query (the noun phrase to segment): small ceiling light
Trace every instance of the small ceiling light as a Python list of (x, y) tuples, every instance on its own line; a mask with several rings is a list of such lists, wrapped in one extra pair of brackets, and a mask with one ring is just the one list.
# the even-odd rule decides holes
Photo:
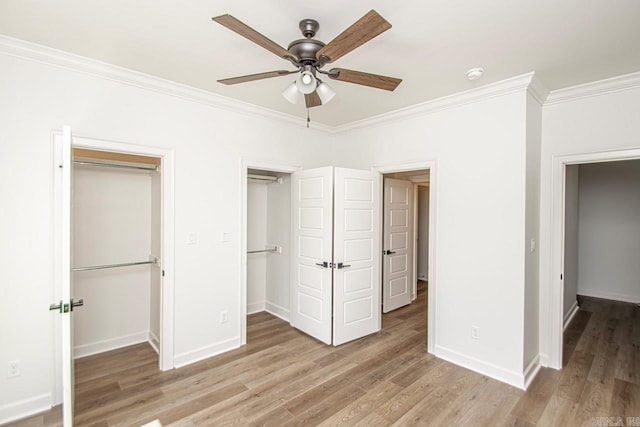
[(471, 81), (477, 80), (477, 79), (481, 78), (484, 72), (484, 68), (471, 68), (473, 69), (469, 69), (466, 73), (467, 78)]
[(299, 93), (296, 81), (295, 81), (288, 85), (282, 93), (283, 97), (288, 101), (293, 104), (297, 104), (299, 98)]
[(336, 94), (336, 92), (327, 84), (322, 81), (318, 80), (318, 84), (316, 90), (317, 93), (323, 105), (327, 105), (326, 104), (331, 101)]
[(310, 71), (303, 71), (296, 80), (296, 85), (299, 91), (304, 94), (309, 94), (315, 91), (317, 84), (317, 80)]

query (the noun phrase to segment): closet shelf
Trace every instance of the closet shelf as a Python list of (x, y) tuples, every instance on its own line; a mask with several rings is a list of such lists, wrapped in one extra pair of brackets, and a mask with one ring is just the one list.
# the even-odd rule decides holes
[(75, 272), (78, 271), (83, 271), (104, 269), (113, 268), (132, 266), (140, 265), (153, 264), (158, 264), (159, 259), (150, 255), (150, 260), (146, 261), (125, 263), (112, 264), (81, 267), (72, 268), (71, 271)]
[(266, 253), (282, 253), (282, 248), (276, 245), (272, 247), (259, 250), (255, 250), (247, 251), (247, 254)]

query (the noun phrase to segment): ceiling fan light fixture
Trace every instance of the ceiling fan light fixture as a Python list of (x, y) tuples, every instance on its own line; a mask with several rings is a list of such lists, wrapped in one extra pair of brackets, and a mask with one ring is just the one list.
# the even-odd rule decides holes
[(288, 85), (282, 93), (283, 97), (289, 102), (293, 104), (297, 104), (299, 97), (299, 91), (297, 86), (296, 81), (295, 81)]
[(305, 71), (300, 74), (296, 80), (296, 85), (299, 91), (304, 94), (309, 94), (315, 91), (317, 84), (317, 80), (310, 71)]
[(316, 90), (316, 92), (322, 101), (322, 105), (325, 105), (332, 100), (336, 93), (329, 85), (322, 81), (318, 80), (318, 84)]

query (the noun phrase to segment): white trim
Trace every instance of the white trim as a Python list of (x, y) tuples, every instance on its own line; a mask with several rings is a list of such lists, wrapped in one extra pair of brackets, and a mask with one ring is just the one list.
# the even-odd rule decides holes
[[(306, 126), (307, 122), (304, 117), (297, 117), (237, 100), (190, 86), (96, 60), (0, 34), (0, 54), (16, 57), (75, 72), (81, 73), (135, 87), (144, 89), (225, 110), (243, 114), (247, 114), (262, 118), (266, 117), (299, 126)], [(319, 130), (330, 131), (331, 127), (315, 122), (312, 126)]]
[(525, 382), (523, 373), (509, 370), (503, 368), (460, 353), (450, 349), (437, 345), (435, 355), (447, 361), (471, 370), (521, 389), (525, 390)]
[(264, 301), (260, 302), (248, 304), (247, 305), (247, 315), (253, 314), (265, 311), (266, 306)]
[(389, 122), (397, 121), (439, 112), (445, 110), (459, 107), (471, 103), (509, 94), (527, 89), (531, 83), (534, 73), (530, 72), (476, 88), (428, 101), (383, 114), (378, 115), (331, 128), (329, 129), (333, 133), (340, 133), (368, 127)]
[(532, 95), (532, 96), (540, 105), (544, 104), (549, 95), (549, 91), (542, 83), (535, 73), (531, 80), (530, 84), (527, 89), (528, 93)]
[(540, 362), (540, 355), (536, 355), (527, 367), (524, 372), (524, 389), (526, 390), (537, 375), (540, 370), (542, 366)]
[(150, 331), (143, 331), (132, 334), (117, 337), (76, 346), (74, 346), (74, 359), (78, 359), (100, 353), (145, 342), (149, 340)]
[(585, 296), (610, 300), (619, 301), (637, 304), (640, 304), (640, 297), (636, 295), (618, 294), (620, 293), (609, 292), (606, 290), (592, 289), (588, 289), (580, 288), (577, 294)]
[(564, 102), (568, 102), (581, 99), (640, 87), (640, 71), (628, 74), (614, 77), (606, 79), (556, 90), (551, 92), (546, 100), (545, 105), (551, 105)]
[[(436, 293), (437, 279), (436, 256), (437, 228), (437, 185), (438, 181), (436, 160), (426, 160), (422, 161), (401, 164), (381, 165), (372, 167), (372, 170), (378, 172), (382, 175), (386, 173), (403, 172), (428, 169), (430, 178), (429, 205), (429, 247), (428, 294), (427, 298), (428, 302), (427, 315), (428, 319), (427, 324), (427, 351), (435, 355), (436, 341)], [(381, 198), (381, 203), (385, 199)], [(380, 237), (382, 240), (382, 232)]]
[(640, 159), (640, 149), (629, 149), (598, 152), (593, 152), (554, 156), (552, 158), (551, 218), (550, 243), (551, 250), (549, 256), (550, 267), (546, 282), (541, 277), (541, 315), (540, 319), (541, 339), (541, 361), (543, 365), (556, 369), (562, 369), (562, 355), (564, 316), (563, 308), (564, 292), (563, 282), (560, 278), (564, 268), (564, 197), (566, 173), (565, 169), (567, 165)]
[(576, 300), (568, 311), (564, 317), (563, 322), (563, 332), (565, 331), (579, 310), (578, 301)]
[(241, 159), (240, 172), (240, 210), (241, 214), (240, 229), (240, 273), (241, 283), (238, 312), (240, 315), (238, 334), (240, 338), (240, 345), (246, 345), (248, 307), (247, 306), (247, 206), (247, 187), (248, 169), (256, 169), (273, 172), (288, 173), (290, 174), (302, 169), (298, 166), (285, 165), (253, 160)]
[[(43, 394), (32, 397), (0, 406), (0, 425), (3, 425), (23, 419), (51, 409), (52, 395), (48, 393)], [(7, 386), (11, 383), (7, 382)]]
[(287, 322), (290, 322), (290, 310), (284, 308), (278, 305), (267, 301), (265, 311)]
[(150, 345), (159, 356), (160, 351), (159, 350), (159, 338), (150, 330), (148, 334), (147, 340)]
[(240, 341), (238, 337), (236, 337), (225, 340), (182, 353), (175, 355), (174, 359), (175, 367), (178, 368), (203, 360), (217, 355), (240, 347)]

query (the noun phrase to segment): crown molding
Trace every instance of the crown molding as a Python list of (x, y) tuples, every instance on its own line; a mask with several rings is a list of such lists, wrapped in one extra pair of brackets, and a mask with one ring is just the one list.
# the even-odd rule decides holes
[(423, 115), (430, 114), (457, 107), (467, 104), (524, 90), (526, 90), (530, 85), (535, 73), (531, 72), (476, 88), (439, 98), (397, 110), (332, 128), (332, 133), (340, 133), (380, 124), (401, 120)]
[(628, 74), (614, 77), (606, 79), (565, 88), (551, 91), (545, 103), (545, 106), (587, 98), (640, 87), (640, 71)]
[[(190, 86), (147, 74), (45, 46), (29, 42), (0, 34), (0, 54), (12, 56), (71, 71), (85, 74), (119, 83), (144, 89), (228, 111), (255, 116), (266, 117), (297, 126), (306, 126), (306, 119), (297, 117), (216, 94)], [(313, 123), (312, 128), (320, 131), (331, 132), (332, 128), (320, 123)]]
[(531, 82), (527, 90), (537, 102), (541, 105), (545, 104), (546, 101), (549, 95), (549, 91), (542, 83), (539, 77), (535, 73), (532, 78)]

